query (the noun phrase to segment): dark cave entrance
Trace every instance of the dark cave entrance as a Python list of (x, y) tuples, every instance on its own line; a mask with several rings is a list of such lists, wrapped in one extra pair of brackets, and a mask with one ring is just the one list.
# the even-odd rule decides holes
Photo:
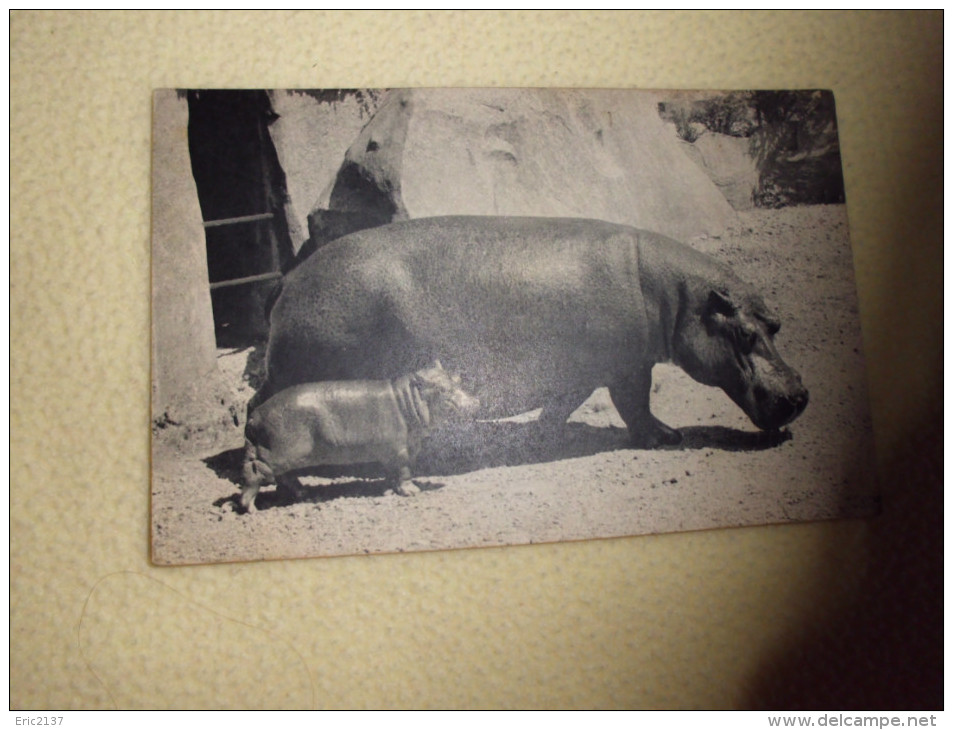
[(189, 119), (188, 137), (192, 168), (205, 227), (207, 259), (217, 346), (222, 347), (240, 347), (259, 342), (268, 335), (266, 307), (270, 296), (294, 256), (285, 210), (288, 199), (286, 180), (267, 126), (278, 118), (265, 91), (193, 90), (187, 92)]

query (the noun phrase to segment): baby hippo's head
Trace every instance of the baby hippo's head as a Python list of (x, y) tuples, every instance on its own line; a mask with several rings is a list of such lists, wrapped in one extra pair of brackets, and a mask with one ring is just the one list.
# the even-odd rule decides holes
[(421, 396), (428, 404), (436, 418), (441, 419), (449, 418), (462, 420), (475, 417), (480, 408), (480, 401), (462, 388), (460, 375), (444, 370), (438, 359), (433, 367), (420, 370), (414, 373), (413, 381)]

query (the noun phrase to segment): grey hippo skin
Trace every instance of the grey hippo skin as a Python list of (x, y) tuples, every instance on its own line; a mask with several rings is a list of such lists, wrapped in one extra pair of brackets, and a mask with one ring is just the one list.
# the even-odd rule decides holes
[(300, 485), (293, 472), (313, 466), (381, 463), (387, 468), (394, 490), (403, 495), (411, 495), (420, 490), (410, 482), (412, 468), (423, 438), (432, 427), (445, 419), (472, 416), (479, 410), (479, 402), (460, 387), (460, 378), (445, 371), (438, 361), (435, 366), (392, 380), (355, 380), (309, 383), (284, 389), (254, 410), (247, 421), (244, 468), (245, 485), (239, 502), (244, 511), (255, 511), (254, 502), (261, 485), (276, 482), (283, 499), (297, 499)]
[(679, 443), (680, 434), (650, 414), (651, 367), (659, 362), (674, 362), (700, 383), (722, 388), (759, 428), (773, 431), (794, 420), (804, 409), (809, 398), (798, 374), (781, 359), (772, 342), (780, 324), (758, 294), (725, 266), (679, 242), (654, 233), (594, 220), (490, 217), (443, 217), (404, 221), (347, 235), (319, 250), (285, 278), (271, 315), (266, 379), (252, 405), (285, 388), (304, 382), (350, 378), (393, 378), (439, 356), (447, 367), (460, 373), (483, 405), (483, 418), (503, 417), (542, 407), (541, 426), (558, 427), (597, 387), (606, 386), (637, 448)]

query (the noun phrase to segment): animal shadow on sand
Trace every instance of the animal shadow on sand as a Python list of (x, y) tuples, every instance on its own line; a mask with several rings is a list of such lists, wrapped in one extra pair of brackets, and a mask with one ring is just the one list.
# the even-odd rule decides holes
[(738, 429), (720, 426), (695, 426), (681, 428), (682, 442), (677, 445), (664, 448), (679, 450), (689, 450), (712, 449), (737, 452), (746, 452), (766, 450), (779, 446), (792, 438), (791, 432), (786, 428), (768, 431), (745, 431)]
[[(627, 430), (616, 426), (598, 427), (571, 421), (555, 431), (541, 428), (536, 422), (499, 422), (479, 422), (455, 429), (446, 429), (436, 432), (429, 440), (417, 461), (418, 473), (441, 475), (460, 474), (484, 468), (536, 464), (590, 456), (607, 451), (631, 449)], [(775, 447), (792, 437), (788, 431), (751, 432), (720, 426), (700, 426), (681, 429), (682, 443), (670, 446), (660, 446), (655, 450), (695, 450), (712, 448), (729, 451), (757, 451)]]
[[(341, 481), (331, 484), (313, 485), (301, 484), (296, 503), (307, 502), (317, 503), (342, 498), (380, 497), (385, 495), (391, 488), (390, 482), (384, 478), (381, 466), (373, 464), (356, 464), (345, 466), (318, 466), (293, 473), (299, 478), (310, 476), (338, 479), (345, 477), (353, 477), (348, 481)], [(232, 482), (240, 490), (244, 485), (242, 473), (244, 448), (225, 450), (202, 460), (221, 479)], [(264, 488), (258, 493), (255, 502), (258, 511), (289, 505), (271, 485)], [(216, 499), (213, 504), (220, 508), (229, 505), (238, 512), (240, 491), (231, 496)], [(442, 488), (443, 484), (414, 478), (415, 483), (422, 492)]]
[[(544, 463), (589, 456), (608, 451), (630, 449), (627, 430), (615, 426), (597, 427), (573, 421), (554, 431), (541, 429), (536, 422), (475, 422), (475, 423), (439, 429), (426, 440), (416, 462), (415, 474), (434, 477), (464, 474), (486, 468)], [(381, 466), (373, 464), (358, 464), (345, 466), (318, 466), (295, 473), (299, 477), (314, 476), (332, 479), (353, 478), (326, 485), (301, 485), (300, 501), (320, 502), (341, 498), (379, 497), (387, 493), (391, 485), (383, 476)], [(713, 449), (728, 451), (759, 451), (777, 447), (791, 438), (790, 431), (747, 431), (721, 426), (694, 426), (681, 428), (682, 443), (657, 448), (666, 451)], [(202, 460), (218, 477), (234, 483), (240, 490), (243, 485), (242, 470), (244, 449), (238, 448), (224, 451)], [(256, 506), (261, 510), (283, 505), (274, 489), (264, 489), (257, 495)], [(415, 477), (414, 482), (423, 492), (438, 489), (444, 484)], [(230, 502), (237, 506), (239, 494), (216, 501), (218, 507)]]

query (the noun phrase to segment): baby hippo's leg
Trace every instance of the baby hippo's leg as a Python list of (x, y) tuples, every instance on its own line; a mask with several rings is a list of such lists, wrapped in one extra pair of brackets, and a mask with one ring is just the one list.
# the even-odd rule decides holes
[(241, 494), (240, 501), (241, 511), (246, 512), (253, 512), (257, 511), (255, 504), (255, 500), (260, 489), (260, 483), (256, 483), (244, 487)]
[(302, 499), (302, 488), (298, 478), (287, 474), (276, 475), (277, 493), (279, 502), (286, 505), (296, 503)]
[(257, 447), (254, 443), (246, 439), (245, 457), (243, 465), (243, 476), (245, 485), (240, 496), (240, 508), (242, 512), (256, 512), (255, 500), (262, 484), (268, 482), (271, 475), (270, 469), (265, 462), (260, 459)]
[(398, 480), (398, 484), (395, 489), (396, 493), (402, 496), (414, 496), (420, 493), (420, 488), (410, 479), (411, 475), (409, 469), (403, 469)]
[(402, 496), (413, 496), (419, 493), (420, 489), (411, 480), (411, 470), (410, 465), (411, 461), (408, 449), (404, 448), (397, 455), (393, 468), (393, 472), (391, 478), (394, 492)]

